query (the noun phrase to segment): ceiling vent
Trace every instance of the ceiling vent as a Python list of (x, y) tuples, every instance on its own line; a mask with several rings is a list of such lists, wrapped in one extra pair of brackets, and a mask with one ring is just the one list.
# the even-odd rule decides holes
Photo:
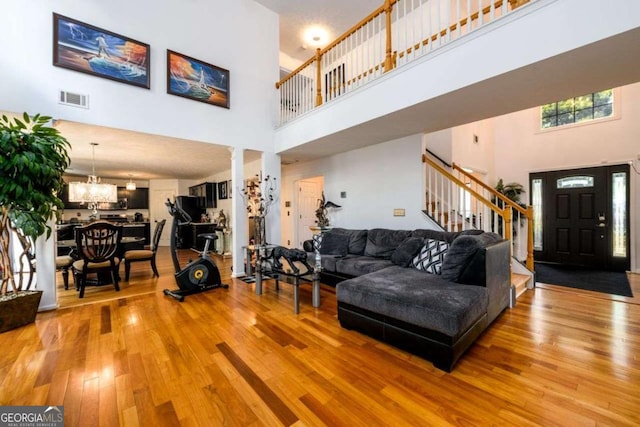
[(89, 107), (88, 95), (74, 93), (66, 91), (61, 90), (59, 93), (59, 103), (65, 105), (84, 108), (88, 109)]

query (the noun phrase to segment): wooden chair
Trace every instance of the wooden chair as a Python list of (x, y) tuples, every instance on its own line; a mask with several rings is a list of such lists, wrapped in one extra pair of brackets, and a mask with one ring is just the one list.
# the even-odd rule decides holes
[(159, 277), (156, 265), (156, 254), (163, 229), (166, 223), (166, 219), (157, 223), (154, 232), (151, 249), (149, 250), (130, 250), (125, 252), (123, 257), (125, 262), (125, 281), (129, 281), (131, 262), (150, 261), (153, 272), (153, 277)]
[[(36, 266), (35, 243), (32, 238), (28, 237), (20, 230), (16, 230), (16, 234), (23, 250), (19, 257), (20, 264), (27, 265), (28, 270), (27, 275), (30, 279), (24, 288), (29, 289), (33, 280), (33, 274), (36, 270)], [(68, 289), (68, 283), (69, 269), (73, 265), (74, 260), (71, 256), (66, 255), (62, 256), (56, 256), (56, 270), (61, 270), (64, 284), (64, 290)], [(23, 278), (22, 274), (19, 279), (22, 283)]]
[(108, 272), (116, 291), (120, 291), (119, 284), (119, 275), (118, 270), (120, 261), (117, 257), (118, 249), (122, 236), (122, 227), (112, 223), (104, 221), (97, 221), (88, 225), (76, 228), (75, 232), (77, 251), (79, 259), (73, 263), (74, 274), (78, 278), (79, 288), (79, 297), (83, 299), (85, 289), (87, 282), (87, 275), (90, 273), (98, 273), (98, 279), (97, 284), (100, 284), (100, 273)]
[(64, 284), (64, 289), (67, 290), (69, 282), (69, 270), (72, 266), (75, 260), (72, 256), (66, 255), (56, 256), (56, 270), (61, 270)]

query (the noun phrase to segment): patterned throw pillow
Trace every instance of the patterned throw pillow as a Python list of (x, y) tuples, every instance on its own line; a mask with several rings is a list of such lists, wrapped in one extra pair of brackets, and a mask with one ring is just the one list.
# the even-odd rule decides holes
[(412, 266), (417, 269), (434, 274), (441, 274), (442, 264), (447, 252), (449, 246), (446, 242), (432, 239), (425, 239), (425, 244), (418, 254), (414, 258), (412, 262)]

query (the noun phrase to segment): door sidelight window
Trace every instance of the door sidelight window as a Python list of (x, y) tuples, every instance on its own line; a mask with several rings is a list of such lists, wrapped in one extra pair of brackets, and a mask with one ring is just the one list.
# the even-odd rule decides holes
[(613, 241), (612, 250), (612, 256), (617, 257), (627, 257), (627, 241), (628, 237), (627, 222), (627, 172), (616, 172), (612, 174), (612, 232)]

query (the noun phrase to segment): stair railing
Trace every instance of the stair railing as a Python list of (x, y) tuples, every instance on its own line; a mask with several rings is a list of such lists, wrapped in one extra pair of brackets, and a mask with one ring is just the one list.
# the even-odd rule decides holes
[(427, 156), (423, 154), (422, 159), (428, 166), (426, 170), (426, 206), (425, 213), (447, 231), (461, 231), (473, 229), (478, 229), (497, 233), (507, 240), (512, 240), (512, 210), (510, 206), (499, 207), (474, 189), (466, 182), (458, 178)]
[(275, 84), (280, 95), (281, 125), (372, 81), (395, 68), (406, 64), (480, 28), (506, 15), (524, 4), (534, 0), (385, 0), (383, 4), (323, 49), (318, 48), (313, 56), (288, 75)]
[(499, 234), (512, 243), (512, 255), (517, 259), (524, 262), (527, 268), (532, 272), (534, 267), (533, 248), (533, 206), (524, 208), (473, 176), (454, 163), (450, 171), (429, 156), (423, 154), (422, 161), (426, 164), (425, 195), (426, 206), (425, 213), (447, 231), (460, 231), (472, 229), (478, 229)]
[(490, 201), (501, 209), (510, 208), (512, 212), (513, 232), (513, 254), (519, 259), (525, 259), (525, 264), (530, 271), (533, 271), (534, 266), (533, 249), (534, 251), (533, 236), (533, 206), (528, 206), (524, 207), (513, 201), (468, 172), (454, 162), (451, 169), (456, 173), (458, 178), (470, 184), (473, 189), (484, 198)]

